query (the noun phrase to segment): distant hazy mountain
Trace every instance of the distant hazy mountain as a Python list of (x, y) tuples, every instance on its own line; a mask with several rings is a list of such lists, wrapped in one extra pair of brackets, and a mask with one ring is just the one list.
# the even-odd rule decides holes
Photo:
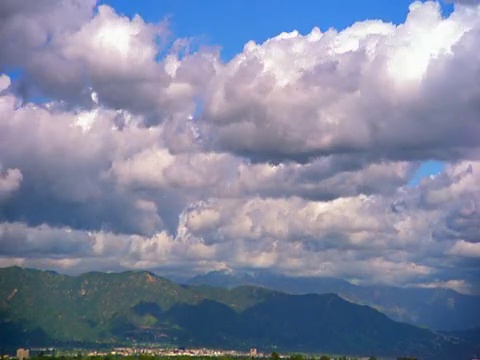
[(343, 280), (331, 278), (303, 277), (290, 277), (265, 271), (249, 272), (226, 270), (219, 270), (196, 276), (189, 280), (188, 284), (216, 286), (230, 288), (242, 285), (264, 286), (276, 290), (293, 294), (323, 293), (333, 293), (353, 302), (368, 305), (386, 314), (394, 320), (432, 329), (445, 331), (464, 330), (480, 326), (480, 297), (464, 295), (449, 289), (403, 288), (384, 286), (357, 286)]
[(334, 278), (322, 277), (291, 277), (266, 271), (239, 271), (227, 269), (212, 271), (202, 275), (198, 275), (188, 280), (186, 284), (199, 285), (206, 285), (229, 288), (245, 285), (251, 285), (267, 287), (281, 291), (292, 293), (299, 293), (303, 294), (310, 293), (336, 293), (351, 288), (355, 288), (355, 286), (344, 280)]
[(370, 307), (353, 304), (333, 294), (317, 295), (290, 295), (258, 287), (244, 286), (229, 290), (206, 286), (181, 286), (147, 272), (92, 273), (71, 277), (50, 272), (13, 268), (0, 269), (0, 350), (20, 346), (47, 345), (71, 342), (78, 344), (136, 342), (165, 343), (189, 346), (205, 346), (231, 348), (248, 348), (253, 346), (265, 351), (279, 350), (399, 356), (413, 355), (426, 359), (470, 359), (480, 348), (458, 336), (437, 334), (427, 330), (396, 322)]

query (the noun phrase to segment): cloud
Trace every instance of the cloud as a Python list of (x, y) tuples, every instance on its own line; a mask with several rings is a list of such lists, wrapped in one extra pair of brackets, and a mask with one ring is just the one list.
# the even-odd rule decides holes
[(449, 251), (450, 254), (466, 257), (480, 258), (480, 244), (478, 243), (471, 243), (463, 240), (459, 240), (461, 241), (456, 242), (452, 248)]
[(447, 3), (451, 3), (463, 5), (478, 5), (480, 4), (479, 0), (446, 0)]
[[(408, 277), (413, 274), (420, 275), (429, 274), (431, 270), (428, 266), (415, 262), (420, 260), (422, 243), (427, 242), (429, 236), (427, 217), (414, 218), (407, 214), (399, 214), (389, 210), (389, 204), (382, 199), (371, 196), (359, 196), (328, 201), (307, 201), (299, 198), (271, 199), (229, 200), (199, 204), (187, 212), (180, 226), (185, 228), (182, 234), (199, 238), (222, 253), (220, 257), (229, 259), (228, 263), (238, 264), (245, 267), (270, 267), (280, 271), (306, 275), (344, 276), (357, 277), (360, 281), (374, 278), (378, 281), (397, 281)], [(394, 272), (395, 267), (405, 266), (405, 271)], [(390, 271), (378, 271), (381, 266)], [(338, 263), (349, 263), (339, 267)], [(411, 227), (415, 227), (415, 231), (411, 231)]]
[[(16, 88), (25, 96), (31, 97), (39, 94), (87, 106), (91, 105), (90, 93), (93, 88), (101, 103), (116, 109), (122, 109), (146, 116), (146, 122), (162, 122), (173, 113), (191, 114), (195, 109), (194, 98), (199, 93), (199, 85), (205, 82), (212, 73), (216, 60), (216, 51), (191, 54), (180, 45), (187, 42), (178, 40), (171, 49), (165, 49), (159, 45), (167, 42), (169, 31), (166, 23), (152, 24), (144, 22), (138, 15), (131, 19), (117, 14), (113, 8), (105, 5), (95, 6), (95, 1), (80, 2), (74, 0), (42, 2), (31, 8), (27, 3), (15, 4), (7, 1), (0, 10), (6, 16), (6, 22), (0, 29), (0, 39), (5, 48), (12, 49), (5, 58), (0, 58), (0, 70), (20, 67), (24, 73)], [(156, 60), (164, 50), (167, 54), (161, 62)], [(199, 71), (188, 70), (192, 66)], [(67, 22), (74, 15), (74, 20)]]
[(11, 83), (10, 79), (7, 75), (3, 74), (1, 75), (0, 76), (0, 92), (5, 90), (9, 87)]
[[(22, 176), (22, 187), (7, 203), (2, 217), (13, 221), (20, 218), (30, 224), (48, 223), (52, 225), (66, 225), (89, 230), (104, 227), (117, 231), (131, 231), (147, 232), (152, 230), (143, 226), (144, 222), (143, 218), (151, 218), (147, 222), (162, 222), (155, 211), (145, 206), (138, 206), (141, 197), (132, 196), (115, 188), (108, 180), (106, 173), (111, 163), (116, 157), (126, 156), (138, 146), (147, 146), (157, 140), (158, 132), (132, 125), (130, 131), (121, 131), (116, 126), (116, 121), (125, 117), (115, 111), (99, 109), (92, 112), (63, 110), (53, 103), (45, 106), (30, 104), (18, 106), (20, 100), (10, 94), (0, 97), (0, 142), (1, 162), (5, 168), (18, 169)], [(87, 132), (78, 122), (86, 114), (92, 117), (91, 128)]]
[[(18, 76), (0, 75), (0, 264), (19, 264), (76, 273), (91, 270), (150, 269), (189, 275), (218, 268), (266, 268), (293, 275), (335, 276), (359, 282), (474, 289), (479, 284), (478, 269), (480, 171), (478, 57), (480, 7), (459, 7), (447, 18), (442, 17), (438, 3), (412, 3), (406, 22), (397, 26), (379, 21), (362, 21), (342, 31), (313, 29), (309, 34), (283, 33), (261, 44), (250, 43), (231, 61), (222, 63), (215, 48), (188, 52), (188, 39), (175, 39), (166, 21), (152, 24), (139, 17), (127, 18), (106, 5), (72, 1), (5, 1), (0, 4), (0, 67), (1, 71), (20, 70)], [(446, 162), (444, 171), (413, 186), (409, 180), (427, 158)]]
[[(211, 141), (213, 147), (259, 160), (281, 161), (287, 159), (304, 162), (316, 156), (353, 153), (357, 157), (399, 160), (428, 159), (432, 157), (444, 159), (458, 159), (464, 149), (479, 148), (478, 139), (468, 135), (478, 132), (476, 99), (480, 96), (475, 81), (478, 75), (476, 41), (479, 29), (478, 10), (459, 9), (447, 18), (442, 18), (439, 4), (415, 2), (410, 7), (410, 12), (405, 23), (397, 26), (377, 21), (359, 22), (342, 31), (330, 30), (322, 33), (317, 27), (305, 36), (295, 32), (281, 34), (261, 44), (249, 42), (241, 53), (220, 69), (211, 86), (203, 115), (204, 127), (212, 132)], [(459, 120), (454, 124), (451, 120), (453, 115)], [(462, 92), (451, 92), (454, 87)]]
[(58, 0), (39, 0), (33, 4), (27, 0), (4, 0), (0, 5), (0, 42), (2, 46), (2, 51), (0, 57), (0, 71), (6, 68), (15, 68), (24, 66), (26, 61), (40, 49), (48, 44), (53, 39), (62, 34), (78, 30), (81, 26), (94, 12), (96, 0), (77, 1), (71, 0), (66, 1)]
[(467, 294), (471, 292), (472, 290), (469, 285), (463, 280), (451, 280), (447, 281), (436, 281), (429, 283), (415, 285), (422, 288), (436, 288), (440, 287), (452, 289), (458, 292)]
[(22, 179), (22, 174), (19, 169), (7, 169), (3, 175), (0, 171), (0, 199), (5, 198), (15, 191), (19, 189)]

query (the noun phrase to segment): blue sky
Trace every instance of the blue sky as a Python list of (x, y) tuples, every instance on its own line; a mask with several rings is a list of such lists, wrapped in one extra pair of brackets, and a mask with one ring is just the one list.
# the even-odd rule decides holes
[(424, 162), (415, 173), (412, 178), (409, 185), (413, 186), (418, 185), (423, 178), (427, 177), (441, 173), (444, 168), (445, 168), (445, 164), (444, 163), (439, 161), (432, 160), (430, 161)]
[[(412, 1), (408, 0), (371, 0), (367, 1), (349, 0), (337, 0), (333, 1), (321, 0), (301, 0), (297, 1), (285, 0), (209, 0), (205, 1), (195, 0), (164, 0), (160, 1), (148, 0), (139, 1), (121, 0), (102, 0), (101, 3), (109, 4), (119, 12), (130, 17), (138, 13), (145, 21), (156, 22), (168, 17), (171, 22), (171, 27), (176, 37), (195, 37), (201, 43), (221, 46), (223, 59), (228, 60), (243, 49), (244, 44), (251, 40), (261, 42), (282, 32), (287, 31), (297, 30), (301, 33), (308, 33), (315, 25), (324, 31), (329, 28), (343, 29), (358, 21), (370, 19), (379, 19), (397, 24), (403, 22), (408, 12), (408, 8)], [(444, 12), (451, 12), (451, 5), (443, 4)]]

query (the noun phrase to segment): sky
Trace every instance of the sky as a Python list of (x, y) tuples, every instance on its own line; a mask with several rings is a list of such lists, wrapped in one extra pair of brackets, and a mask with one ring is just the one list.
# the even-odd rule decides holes
[(268, 270), (293, 276), (328, 276), (366, 284), (450, 288), (465, 293), (480, 293), (480, 52), (480, 3), (475, 0), (447, 2), (397, 0), (282, 1), (106, 0), (3, 0), (0, 6), (0, 266), (18, 265), (75, 274), (93, 270), (108, 271), (139, 269), (184, 277), (219, 269)]

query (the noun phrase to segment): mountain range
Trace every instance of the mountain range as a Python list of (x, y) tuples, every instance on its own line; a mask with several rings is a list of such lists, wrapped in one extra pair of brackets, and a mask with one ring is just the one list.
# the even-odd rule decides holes
[(303, 294), (314, 293), (318, 294), (333, 293), (354, 303), (368, 305), (384, 313), (394, 320), (441, 331), (449, 331), (468, 330), (474, 328), (480, 328), (480, 297), (462, 294), (450, 289), (440, 288), (404, 288), (380, 285), (371, 285), (367, 286), (355, 285), (341, 279), (321, 277), (292, 277), (267, 271), (249, 271), (217, 270), (188, 279), (185, 283), (195, 285), (206, 285), (229, 288), (245, 285), (260, 286), (292, 294)]
[(285, 351), (387, 356), (417, 356), (423, 359), (471, 359), (475, 353), (480, 353), (475, 334), (470, 334), (473, 340), (465, 339), (461, 333), (443, 334), (395, 321), (371, 307), (352, 303), (334, 294), (317, 294), (293, 295), (261, 287), (243, 286), (230, 289), (201, 285), (179, 285), (149, 272), (100, 273), (94, 272), (76, 276), (67, 276), (53, 272), (11, 267), (0, 269), (0, 348), (6, 350), (21, 346), (59, 346), (72, 343), (93, 346), (101, 344), (152, 343), (192, 347), (247, 348), (256, 347), (264, 351)]

